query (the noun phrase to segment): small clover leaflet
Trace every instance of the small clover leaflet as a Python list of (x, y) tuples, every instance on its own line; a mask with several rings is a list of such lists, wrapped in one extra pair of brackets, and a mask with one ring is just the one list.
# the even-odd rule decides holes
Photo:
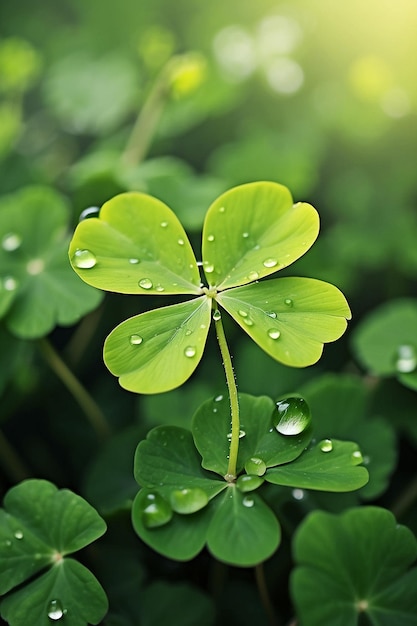
[[(68, 250), (73, 268), (85, 282), (101, 289), (129, 294), (166, 295), (192, 295), (194, 299), (137, 315), (123, 322), (112, 331), (105, 342), (104, 359), (109, 370), (118, 377), (121, 386), (131, 391), (152, 394), (170, 390), (184, 383), (196, 368), (202, 356), (212, 316), (221, 314), (218, 305), (228, 312), (256, 343), (271, 356), (282, 363), (296, 367), (311, 365), (320, 358), (324, 344), (338, 339), (343, 333), (350, 318), (349, 307), (342, 293), (334, 285), (307, 278), (283, 278), (262, 282), (258, 281), (291, 264), (309, 249), (318, 235), (319, 218), (315, 209), (307, 203), (293, 203), (290, 192), (284, 186), (270, 182), (258, 182), (238, 186), (222, 194), (208, 209), (203, 228), (202, 262), (198, 263), (186, 234), (176, 215), (162, 202), (148, 195), (134, 192), (121, 194), (104, 204), (98, 217), (80, 222)], [(199, 264), (207, 284), (201, 284)]]

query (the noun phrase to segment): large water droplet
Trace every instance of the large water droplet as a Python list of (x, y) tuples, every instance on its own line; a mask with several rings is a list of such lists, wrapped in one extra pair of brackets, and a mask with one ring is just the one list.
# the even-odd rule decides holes
[(290, 298), (285, 298), (284, 303), (286, 306), (291, 307), (293, 306), (293, 300)]
[(191, 514), (203, 508), (207, 505), (209, 500), (206, 492), (199, 488), (183, 488), (185, 489), (175, 490), (170, 494), (170, 503), (173, 510), (178, 513), (183, 514)]
[(80, 214), (79, 218), (79, 222), (80, 222), (88, 218), (94, 217), (97, 216), (100, 210), (99, 207), (92, 206), (83, 210)]
[(321, 451), (325, 453), (331, 452), (333, 449), (333, 444), (331, 440), (332, 439), (324, 439), (318, 444)]
[(213, 316), (213, 320), (215, 321), (219, 321), (221, 318), (221, 313), (218, 309), (214, 311)]
[(158, 292), (163, 292), (165, 289), (162, 285), (158, 284), (157, 286), (156, 284), (155, 290)]
[(54, 621), (57, 621), (61, 619), (64, 615), (64, 611), (61, 602), (58, 600), (51, 600), (48, 606), (47, 613), (48, 618)]
[(94, 267), (97, 263), (96, 257), (90, 250), (86, 249), (79, 249), (75, 251), (75, 252), (72, 258), (73, 265), (80, 269), (90, 269)]
[(275, 427), (280, 434), (287, 435), (297, 435), (304, 431), (309, 425), (311, 421), (311, 415), (310, 410), (305, 400), (299, 397), (289, 397), (276, 403), (276, 408), (277, 412), (274, 414), (273, 421)]
[(131, 345), (139, 345), (143, 342), (143, 338), (139, 335), (137, 334), (133, 334), (130, 336), (130, 340), (129, 340)]
[(253, 281), (258, 279), (259, 277), (259, 275), (257, 271), (251, 271), (248, 276), (249, 280)]
[(187, 346), (184, 350), (184, 355), (189, 358), (191, 358), (195, 356), (196, 354), (196, 347), (194, 346)]
[(204, 271), (207, 273), (212, 273), (214, 270), (214, 265), (210, 263), (204, 263)]
[(166, 524), (171, 520), (173, 513), (171, 506), (162, 496), (157, 493), (148, 493), (142, 503), (142, 518), (144, 525), (148, 528), (155, 528)]
[(14, 533), (14, 537), (19, 540), (23, 539), (23, 532), (20, 530), (16, 530)]
[(266, 315), (269, 317), (273, 319), (276, 319), (277, 317), (277, 313), (273, 311), (268, 311), (267, 310)]
[(411, 345), (405, 344), (399, 346), (397, 350), (397, 355), (395, 365), (398, 372), (403, 373), (408, 373), (412, 372), (416, 369), (417, 365), (417, 358), (416, 349)]
[(242, 501), (243, 506), (248, 507), (246, 508), (251, 508), (254, 506), (255, 502), (253, 498), (249, 496), (245, 496)]
[(130, 264), (134, 265), (139, 263), (141, 261), (137, 258), (130, 258), (129, 261)]
[(352, 452), (352, 457), (359, 463), (363, 463), (365, 459), (363, 458), (362, 454), (359, 450)]
[(240, 309), (239, 311), (238, 309), (238, 313), (241, 317), (245, 318), (248, 317), (248, 312), (242, 309)]
[(2, 247), (4, 251), (11, 252), (17, 250), (20, 246), (22, 242), (20, 235), (11, 232), (3, 236), (2, 243)]
[(237, 480), (236, 484), (239, 489), (244, 493), (256, 490), (264, 481), (264, 479), (257, 475), (244, 474), (240, 476)]
[(257, 457), (252, 457), (245, 463), (245, 470), (248, 474), (260, 476), (264, 475), (266, 471), (266, 464), (261, 458)]
[(208, 235), (207, 240), (207, 241), (212, 242), (213, 242), (215, 238), (214, 235)]
[(180, 246), (183, 246), (184, 244), (184, 240), (181, 238), (179, 238), (177, 242)]
[(253, 320), (248, 317), (244, 318), (243, 317), (243, 321), (246, 326), (253, 326), (254, 324)]
[(263, 263), (264, 267), (269, 268), (275, 267), (278, 263), (277, 259), (273, 258), (268, 258), (263, 261)]
[(10, 276), (5, 276), (2, 282), (2, 284), (3, 288), (7, 291), (12, 291), (16, 290), (18, 286), (18, 282), (14, 277)]
[(148, 278), (142, 278), (138, 283), (141, 288), (148, 290), (152, 288), (153, 286), (153, 285), (152, 281)]
[(272, 339), (275, 340), (279, 338), (281, 334), (279, 330), (275, 329), (269, 329), (267, 332), (268, 336)]
[(215, 402), (219, 402), (223, 400), (224, 396), (221, 394), (217, 396), (214, 399)]

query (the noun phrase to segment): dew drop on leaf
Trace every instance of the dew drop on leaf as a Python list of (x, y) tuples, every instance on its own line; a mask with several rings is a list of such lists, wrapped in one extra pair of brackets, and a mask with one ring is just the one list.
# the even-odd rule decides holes
[(159, 284), (155, 287), (155, 290), (158, 292), (163, 292), (165, 290), (163, 286)]
[(249, 238), (249, 233), (247, 232), (243, 232), (242, 235), (243, 238)]
[(19, 540), (23, 539), (23, 532), (20, 530), (16, 530), (14, 533), (14, 537)]
[(210, 235), (207, 237), (207, 241), (212, 242), (213, 242), (215, 238), (214, 235)]
[(48, 618), (53, 621), (57, 621), (61, 619), (64, 615), (64, 611), (62, 606), (59, 600), (51, 600), (48, 606), (47, 613)]
[(170, 521), (173, 514), (172, 509), (168, 502), (161, 496), (157, 493), (148, 493), (142, 503), (142, 521), (147, 528), (155, 528), (164, 525)]
[(284, 304), (289, 307), (292, 307), (293, 305), (293, 300), (291, 298), (287, 298), (284, 300)]
[(160, 225), (162, 228), (166, 228), (168, 226), (168, 222), (166, 221), (164, 221), (160, 223)]
[(212, 273), (214, 270), (214, 265), (209, 263), (205, 264), (204, 265), (204, 269), (206, 273)]
[(80, 214), (79, 218), (79, 222), (83, 221), (94, 216), (97, 216), (100, 210), (99, 207), (93, 206), (92, 206), (83, 210)]
[(246, 508), (251, 508), (253, 507), (255, 503), (253, 498), (249, 496), (245, 496), (242, 501), (243, 506), (248, 507)]
[(134, 265), (139, 263), (140, 262), (138, 258), (130, 258), (129, 261), (130, 264)]
[(264, 481), (264, 479), (257, 475), (242, 474), (237, 480), (236, 484), (240, 491), (244, 492), (244, 493), (253, 491), (257, 489)]
[(303, 432), (309, 425), (311, 421), (311, 415), (310, 410), (305, 400), (299, 397), (289, 397), (276, 403), (276, 411), (273, 417), (273, 422), (276, 429), (280, 434), (287, 435), (297, 435)]
[(240, 310), (238, 310), (238, 314), (242, 317), (246, 318), (248, 316), (248, 312), (242, 309)]
[(72, 258), (73, 265), (80, 269), (89, 269), (93, 268), (96, 264), (97, 260), (94, 254), (90, 250), (86, 249), (79, 249), (75, 251), (75, 252)]
[[(239, 433), (239, 439), (243, 439), (241, 438), (245, 437), (246, 433), (244, 430), (240, 430)], [(231, 432), (227, 434), (227, 438), (230, 442), (232, 438), (232, 433)]]
[(253, 320), (248, 317), (244, 318), (243, 317), (243, 321), (245, 325), (249, 326), (253, 326), (254, 323)]
[(186, 357), (191, 358), (195, 356), (196, 354), (196, 350), (195, 346), (187, 346), (184, 350), (184, 354)]
[(140, 287), (147, 290), (152, 288), (153, 286), (153, 285), (152, 281), (148, 278), (142, 278), (138, 283)]
[(191, 514), (203, 508), (207, 505), (209, 500), (206, 492), (199, 488), (186, 488), (175, 490), (170, 494), (170, 503), (173, 510), (180, 514)]
[(416, 369), (417, 365), (417, 358), (416, 349), (411, 345), (406, 344), (404, 345), (400, 345), (397, 350), (397, 354), (395, 364), (396, 368), (399, 373), (408, 373), (412, 372)]
[(134, 334), (132, 335), (131, 335), (129, 340), (131, 345), (139, 345), (143, 342), (143, 338), (139, 335), (138, 334)]
[(184, 240), (180, 238), (181, 239), (178, 239), (177, 243), (181, 246), (185, 245), (184, 244)]
[(275, 340), (279, 338), (281, 334), (279, 330), (275, 329), (269, 329), (267, 332), (268, 336), (272, 339)]
[(219, 402), (222, 401), (224, 396), (221, 394), (217, 396), (214, 399), (215, 402)]
[(269, 268), (275, 267), (278, 263), (277, 259), (273, 258), (268, 258), (263, 261), (263, 263), (264, 267)]
[(321, 451), (325, 453), (330, 452), (333, 450), (333, 444), (331, 440), (329, 439), (324, 439), (318, 444)]
[(4, 251), (11, 252), (17, 250), (20, 246), (22, 242), (20, 235), (11, 232), (3, 236), (2, 242), (2, 247)]
[(352, 456), (355, 460), (359, 460), (360, 463), (364, 462), (364, 459), (361, 452), (359, 450), (352, 452)]
[(259, 275), (257, 271), (250, 271), (248, 277), (251, 281), (256, 280), (259, 278)]
[(258, 457), (252, 457), (245, 463), (245, 471), (249, 474), (253, 475), (262, 476), (266, 471), (266, 465), (264, 461)]
[(218, 309), (214, 311), (213, 316), (213, 320), (215, 321), (219, 321), (221, 318), (221, 313)]
[(226, 212), (224, 211), (226, 210), (224, 206), (223, 206), (219, 208), (219, 212), (222, 213)]
[(277, 317), (277, 314), (273, 311), (268, 311), (270, 312), (266, 312), (266, 315), (271, 318), (274, 319), (278, 318)]

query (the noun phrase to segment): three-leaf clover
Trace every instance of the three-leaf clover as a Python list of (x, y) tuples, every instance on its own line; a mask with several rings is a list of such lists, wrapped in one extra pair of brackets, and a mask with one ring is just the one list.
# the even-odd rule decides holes
[[(195, 296), (187, 301), (140, 314), (123, 322), (112, 331), (105, 342), (104, 359), (109, 370), (118, 377), (122, 387), (138, 393), (158, 393), (178, 387), (193, 373), (202, 356), (212, 316), (221, 316), (219, 306), (230, 314), (252, 339), (273, 358), (287, 365), (302, 367), (313, 364), (320, 358), (324, 343), (334, 341), (343, 334), (350, 316), (349, 307), (342, 293), (334, 286), (318, 280), (298, 277), (259, 281), (294, 262), (310, 248), (318, 235), (319, 218), (315, 209), (307, 203), (293, 203), (290, 192), (284, 186), (269, 182), (256, 182), (233, 188), (216, 199), (207, 211), (203, 229), (202, 262), (197, 261), (185, 231), (174, 213), (162, 202), (148, 195), (134, 192), (120, 194), (104, 204), (98, 217), (82, 221), (76, 229), (69, 251), (72, 266), (85, 282), (101, 289), (127, 294), (178, 295)], [(200, 265), (205, 282), (201, 282)]]

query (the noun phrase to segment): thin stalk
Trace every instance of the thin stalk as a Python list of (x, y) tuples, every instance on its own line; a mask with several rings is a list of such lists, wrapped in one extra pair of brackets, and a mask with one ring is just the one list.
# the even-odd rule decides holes
[(219, 313), (216, 303), (214, 302), (215, 309), (214, 318), (217, 338), (221, 353), (225, 372), (229, 395), (231, 411), (231, 437), (229, 455), (228, 470), (225, 479), (231, 483), (236, 477), (237, 471), (237, 461), (239, 446), (240, 420), (239, 413), (238, 393), (230, 354), (227, 343), (221, 318), (222, 317), (215, 312)]
[(105, 417), (100, 408), (81, 383), (61, 358), (49, 341), (43, 337), (38, 343), (41, 352), (45, 360), (60, 380), (67, 388), (81, 408), (97, 435), (99, 439), (104, 440), (110, 435), (110, 427)]
[(416, 500), (417, 498), (417, 476), (411, 480), (411, 481), (396, 500), (391, 507), (391, 510), (397, 519), (403, 516)]
[(263, 606), (270, 626), (278, 626), (278, 622), (269, 594), (266, 582), (264, 568), (262, 562), (255, 567), (255, 576), (258, 590), (261, 600)]
[(1, 429), (0, 432), (0, 455), (1, 463), (8, 475), (14, 482), (19, 482), (29, 477), (30, 473), (14, 448), (7, 439)]

